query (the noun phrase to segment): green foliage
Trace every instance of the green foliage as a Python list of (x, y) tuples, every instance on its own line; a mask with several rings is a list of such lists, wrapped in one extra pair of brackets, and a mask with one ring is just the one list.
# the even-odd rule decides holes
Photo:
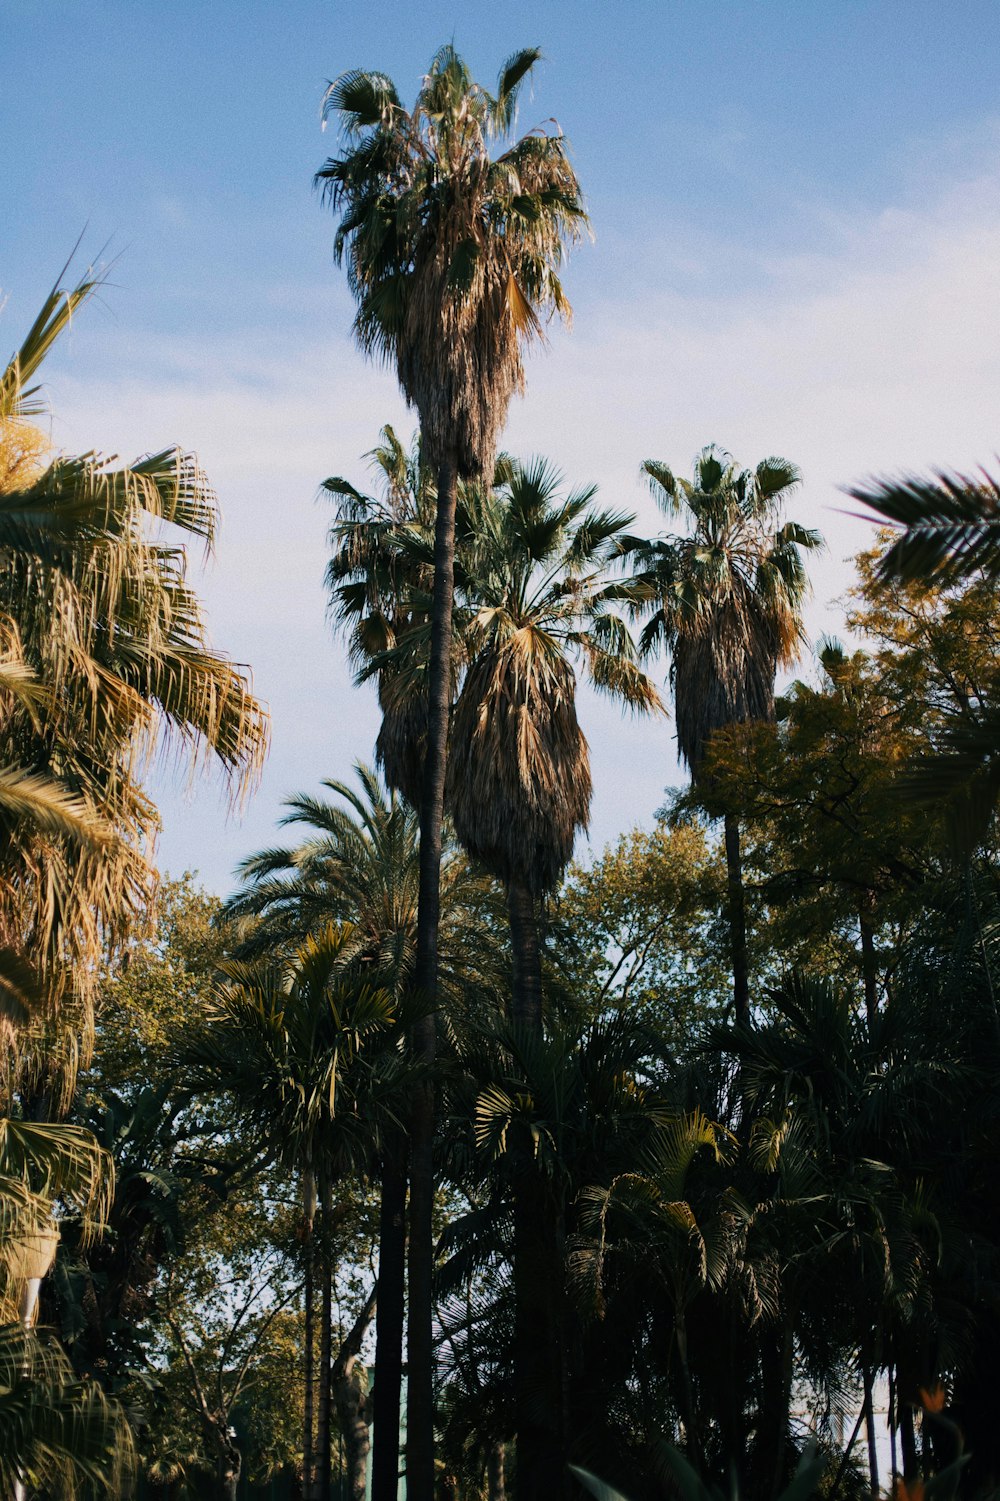
[(731, 811), (739, 817), (744, 833), (744, 870), (756, 898), (766, 906), (766, 941), (781, 955), (782, 964), (797, 963), (816, 970), (862, 968), (863, 955), (858, 946), (858, 923), (898, 940), (913, 910), (913, 893), (927, 875), (941, 844), (941, 827), (896, 792), (902, 767), (925, 743), (925, 721), (918, 704), (901, 703), (878, 665), (859, 652), (850, 657), (830, 644), (820, 653), (821, 684), (794, 683), (780, 703), (777, 725), (738, 726), (714, 736), (707, 758), (708, 790), (702, 797), (712, 812)]
[(97, 1383), (78, 1380), (58, 1344), (16, 1324), (0, 1325), (0, 1487), (10, 1496), (19, 1480), (32, 1490), (67, 1498), (117, 1496), (132, 1464), (132, 1439), (119, 1406), (108, 1402)]
[(587, 866), (575, 866), (549, 906), (546, 927), (546, 956), (562, 1008), (591, 1017), (624, 1007), (635, 1009), (677, 1057), (687, 1052), (709, 1018), (729, 1002), (726, 941), (719, 918), (726, 878), (720, 855), (700, 825), (689, 821), (669, 825), (662, 821), (649, 833), (636, 829), (624, 835)]

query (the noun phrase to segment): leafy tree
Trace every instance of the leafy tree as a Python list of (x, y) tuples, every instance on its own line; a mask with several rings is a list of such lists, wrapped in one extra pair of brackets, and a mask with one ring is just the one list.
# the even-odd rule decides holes
[(226, 1204), (182, 1254), (172, 1259), (162, 1274), (155, 1341), (151, 1350), (147, 1398), (135, 1394), (141, 1417), (140, 1432), (150, 1475), (163, 1479), (201, 1473), (212, 1474), (220, 1501), (235, 1499), (247, 1448), (259, 1478), (297, 1465), (301, 1429), (301, 1315), (292, 1308), (299, 1294), (298, 1270), (291, 1249), (296, 1206), (272, 1202), (267, 1192), (242, 1195)]
[(701, 1034), (706, 1021), (728, 1001), (726, 932), (719, 932), (719, 915), (724, 905), (725, 877), (720, 854), (697, 822), (686, 820), (670, 824), (661, 820), (650, 833), (638, 828), (622, 835), (589, 865), (574, 865), (549, 906), (545, 921), (543, 954), (550, 971), (549, 988), (558, 995), (561, 1008), (583, 1008), (586, 1020), (624, 1008), (635, 1008), (678, 1057), (685, 1055)]
[(796, 962), (820, 973), (826, 965), (843, 974), (860, 969), (870, 1019), (878, 1012), (885, 974), (917, 914), (912, 892), (930, 873), (941, 830), (898, 794), (900, 769), (923, 743), (922, 705), (896, 696), (882, 671), (861, 652), (848, 657), (839, 646), (828, 642), (819, 655), (822, 679), (818, 688), (797, 681), (782, 701), (777, 725), (739, 726), (716, 737), (705, 761), (716, 800), (744, 825), (749, 837), (748, 866), (769, 912), (767, 939), (785, 966)]
[[(848, 490), (851, 495), (903, 531), (886, 550), (878, 568), (882, 582), (896, 586), (946, 590), (962, 583), (993, 583), (1000, 571), (1000, 490), (985, 470), (978, 478), (941, 472), (932, 479), (910, 476), (889, 480), (875, 480)], [(1000, 797), (1000, 709), (969, 699), (945, 727), (937, 753), (924, 761), (916, 786), (926, 801), (942, 796), (963, 806), (959, 832), (965, 846), (979, 842)]]
[(234, 1139), (232, 1114), (221, 1100), (192, 1102), (189, 1089), (175, 1067), (173, 1052), (176, 1035), (201, 1023), (212, 1002), (214, 976), (224, 954), (224, 936), (215, 922), (220, 904), (185, 877), (178, 881), (164, 880), (159, 888), (155, 928), (133, 934), (123, 951), (106, 965), (97, 983), (95, 1057), (79, 1081), (72, 1119), (92, 1132), (115, 1167), (107, 1214), (107, 1234), (97, 1241), (81, 1237), (75, 1216), (64, 1216), (62, 1245), (48, 1302), (78, 1372), (98, 1377), (107, 1391), (119, 1391), (145, 1366), (150, 1339), (155, 1336), (161, 1269), (199, 1236), (226, 1196), (241, 1190), (261, 1167)]
[(858, 558), (859, 583), (849, 596), (848, 626), (869, 638), (887, 687), (901, 703), (920, 704), (926, 742), (905, 775), (905, 788), (926, 810), (945, 805), (956, 846), (963, 854), (988, 840), (1000, 774), (994, 746), (1000, 671), (996, 624), (999, 601), (997, 578), (986, 569), (961, 575), (945, 573), (929, 579), (898, 577), (890, 562), (894, 546), (883, 533), (878, 545)]
[[(520, 88), (540, 55), (536, 48), (515, 53), (501, 71), (495, 96), (478, 84), (452, 46), (445, 46), (434, 57), (411, 112), (405, 109), (391, 80), (379, 72), (347, 72), (328, 88), (323, 117), (340, 117), (347, 149), (322, 167), (316, 177), (340, 218), (334, 253), (348, 262), (348, 278), (358, 304), (354, 330), (363, 349), (394, 364), (403, 392), (419, 413), (424, 454), (438, 475), (430, 643), (427, 671), (427, 747), (421, 797), (421, 879), (416, 984), (430, 996), (436, 995), (439, 875), (450, 703), (455, 512), (458, 479), (489, 477), (510, 398), (523, 385), (522, 344), (540, 331), (540, 316), (570, 311), (556, 272), (567, 247), (587, 221), (562, 134), (539, 130), (511, 143)], [(432, 1338), (433, 1095), (430, 1080), (415, 1095), (411, 1128), (410, 1201), (408, 1483), (415, 1501), (431, 1501), (434, 1481)], [(418, 1048), (429, 1063), (436, 1047), (432, 1016), (418, 1030)], [(379, 1501), (395, 1495), (395, 1478), (377, 1457)], [(506, 148), (490, 156), (492, 141)]]
[[(664, 645), (670, 652), (679, 752), (696, 780), (703, 776), (705, 751), (712, 734), (729, 725), (772, 719), (776, 671), (796, 658), (802, 636), (800, 608), (807, 585), (800, 550), (820, 546), (820, 535), (793, 522), (776, 525), (784, 499), (801, 483), (798, 470), (785, 459), (767, 458), (752, 469), (739, 470), (729, 453), (709, 445), (696, 458), (692, 482), (679, 478), (660, 460), (646, 460), (642, 466), (655, 499), (668, 516), (682, 515), (691, 523), (688, 532), (632, 545), (639, 581), (651, 592), (652, 612), (639, 645), (645, 653)], [(749, 997), (744, 905), (738, 821), (730, 812), (725, 820), (735, 1011), (741, 1021), (748, 1015)]]

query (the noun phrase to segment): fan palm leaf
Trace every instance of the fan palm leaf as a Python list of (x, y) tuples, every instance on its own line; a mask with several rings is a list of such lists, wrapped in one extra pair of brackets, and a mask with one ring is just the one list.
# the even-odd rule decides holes
[(887, 521), (902, 531), (883, 556), (879, 569), (884, 578), (953, 584), (981, 573), (993, 578), (1000, 572), (1000, 484), (984, 471), (978, 477), (940, 472), (931, 479), (915, 476), (877, 480), (849, 488), (847, 493), (870, 509), (880, 521)]
[(149, 900), (154, 879), (149, 857), (158, 827), (157, 813), (140, 785), (151, 755), (164, 744), (195, 765), (207, 757), (223, 767), (235, 797), (251, 784), (261, 766), (267, 740), (267, 715), (252, 693), (246, 673), (210, 649), (199, 604), (186, 582), (184, 545), (159, 534), (166, 525), (211, 547), (215, 530), (216, 500), (194, 457), (171, 448), (126, 465), (93, 454), (47, 458), (47, 446), (29, 420), (44, 410), (38, 370), (70, 319), (101, 285), (101, 274), (89, 273), (70, 289), (53, 288), (21, 346), (0, 375), (0, 684), (0, 934), (10, 950), (29, 953), (52, 1002), (70, 977), (82, 994), (103, 944), (120, 938)]

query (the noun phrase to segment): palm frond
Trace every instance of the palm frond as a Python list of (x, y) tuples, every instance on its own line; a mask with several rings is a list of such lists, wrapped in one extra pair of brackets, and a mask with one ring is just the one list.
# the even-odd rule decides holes
[(850, 488), (846, 492), (881, 518), (903, 529), (879, 563), (882, 578), (953, 584), (980, 572), (991, 578), (1000, 573), (1000, 487), (984, 470), (979, 478), (941, 472), (931, 479), (913, 476), (879, 480)]

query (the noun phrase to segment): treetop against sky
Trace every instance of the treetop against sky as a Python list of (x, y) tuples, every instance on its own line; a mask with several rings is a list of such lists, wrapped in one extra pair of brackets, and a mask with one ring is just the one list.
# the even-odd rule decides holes
[[(389, 373), (367, 365), (350, 341), (350, 295), (331, 258), (333, 221), (311, 189), (312, 174), (335, 145), (319, 128), (325, 82), (351, 66), (383, 68), (410, 102), (434, 50), (450, 39), (486, 81), (515, 48), (540, 44), (545, 57), (519, 115), (521, 131), (554, 116), (569, 136), (596, 233), (566, 269), (576, 325), (529, 359), (527, 397), (513, 405), (506, 443), (517, 454), (546, 453), (573, 484), (597, 481), (604, 503), (635, 509), (647, 530), (658, 524), (638, 466), (652, 456), (687, 474), (694, 452), (714, 440), (749, 464), (768, 452), (787, 455), (805, 474), (794, 514), (828, 536), (828, 555), (812, 564), (811, 634), (839, 628), (848, 557), (869, 537), (837, 487), (872, 473), (950, 463), (967, 469), (995, 452), (1000, 279), (1000, 118), (994, 81), (1000, 14), (991, 0), (944, 8), (932, 0), (641, 3), (383, 4), (94, 3), (82, 21), (74, 0), (0, 5), (0, 109), (9, 151), (0, 269), (7, 346), (14, 347), (79, 233), (84, 259), (117, 256), (102, 306), (83, 315), (49, 370), (55, 444), (135, 456), (171, 438), (198, 452), (221, 498), (224, 519), (217, 558), (202, 583), (216, 644), (250, 663), (275, 716), (274, 748), (262, 790), (242, 824), (229, 822), (215, 792), (160, 791), (167, 867), (199, 866), (208, 884), (226, 891), (236, 859), (267, 842), (282, 798), (370, 756), (379, 717), (372, 692), (351, 690), (345, 657), (324, 623), (323, 571), (330, 509), (313, 501), (320, 480), (334, 472), (366, 485), (365, 455), (388, 420), (405, 436), (414, 427)], [(630, 723), (583, 693), (580, 716), (593, 748), (595, 843), (652, 813), (674, 772), (672, 731), (661, 723)]]

